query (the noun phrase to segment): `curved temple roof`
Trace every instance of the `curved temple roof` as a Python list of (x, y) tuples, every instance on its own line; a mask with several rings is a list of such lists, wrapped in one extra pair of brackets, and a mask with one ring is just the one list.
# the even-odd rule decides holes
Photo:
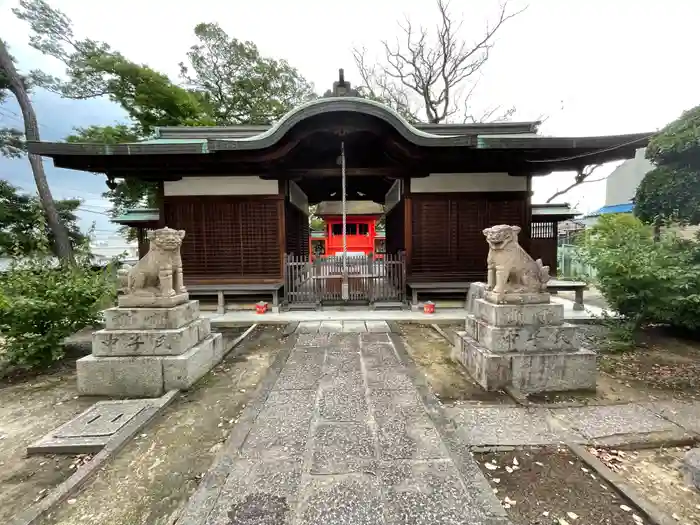
[[(390, 126), (408, 143), (419, 149), (432, 150), (444, 148), (472, 150), (520, 150), (525, 158), (537, 149), (539, 160), (525, 161), (535, 163), (552, 163), (552, 169), (565, 170), (582, 163), (577, 156), (590, 156), (592, 150), (596, 155), (590, 162), (603, 162), (628, 158), (639, 148), (644, 147), (653, 133), (642, 133), (626, 135), (589, 137), (547, 137), (536, 134), (538, 122), (451, 125), (441, 124), (411, 124), (393, 109), (381, 103), (357, 97), (339, 96), (314, 100), (292, 110), (271, 127), (253, 126), (233, 126), (229, 128), (164, 128), (155, 139), (140, 142), (113, 145), (99, 144), (52, 142), (28, 142), (28, 149), (32, 153), (50, 157), (61, 157), (61, 167), (85, 169), (85, 161), (78, 161), (77, 157), (129, 157), (143, 155), (204, 155), (220, 151), (254, 151), (274, 147), (297, 125), (321, 115), (354, 113), (382, 121)], [(106, 171), (105, 167), (91, 171)]]

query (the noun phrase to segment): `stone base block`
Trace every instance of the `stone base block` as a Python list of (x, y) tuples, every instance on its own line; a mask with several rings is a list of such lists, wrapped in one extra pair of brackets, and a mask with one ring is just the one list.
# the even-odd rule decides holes
[(92, 355), (77, 360), (77, 378), (78, 390), (81, 395), (120, 396), (121, 397), (157, 397), (172, 389), (187, 389), (222, 360), (224, 351), (222, 334), (212, 334), (185, 353), (178, 356), (99, 357)]
[(223, 356), (223, 334), (217, 333), (209, 336), (184, 354), (177, 356), (163, 358), (163, 378), (165, 390), (177, 389), (184, 390), (188, 388), (220, 362)]
[(80, 359), (76, 363), (78, 392), (82, 395), (116, 396), (123, 397), (157, 397), (164, 394), (162, 357), (98, 357), (90, 355)]
[(499, 353), (510, 352), (567, 351), (576, 351), (575, 340), (576, 327), (568, 323), (544, 326), (540, 325), (531, 325), (511, 327), (498, 327), (492, 326), (468, 313), (465, 324), (465, 332), (482, 346), (491, 351)]
[(693, 487), (700, 490), (700, 448), (694, 448), (687, 452), (684, 458), (683, 467), (684, 480), (689, 487)]
[(484, 299), (478, 299), (475, 301), (476, 309), (476, 313), (475, 317), (486, 322), (487, 324), (498, 327), (505, 327), (531, 325), (558, 325), (562, 324), (564, 315), (564, 306), (560, 304), (523, 304), (519, 305), (503, 304), (494, 304), (489, 302)]
[(163, 330), (180, 328), (200, 317), (199, 301), (193, 300), (170, 308), (134, 308), (114, 307), (104, 311), (105, 325), (106, 330), (149, 330), (158, 329)]
[(92, 354), (97, 357), (117, 357), (163, 355), (180, 355), (197, 344), (211, 333), (209, 318), (200, 318), (182, 327), (175, 329), (136, 330), (111, 330), (105, 329), (97, 331), (93, 335)]
[(548, 292), (540, 293), (529, 293), (525, 292), (521, 293), (513, 293), (497, 294), (491, 291), (486, 291), (482, 297), (487, 301), (496, 304), (545, 304), (550, 303), (551, 296)]
[(513, 387), (524, 393), (532, 393), (577, 390), (595, 390), (597, 377), (596, 356), (595, 352), (588, 350), (582, 349), (575, 352), (553, 352), (505, 354), (510, 361), (510, 371), (511, 383)]
[(503, 354), (496, 354), (482, 347), (464, 332), (457, 332), (458, 341), (453, 350), (453, 357), (463, 365), (474, 380), (483, 388), (488, 391), (500, 390), (509, 384), (510, 377), (507, 357)]
[(126, 308), (170, 308), (185, 303), (189, 301), (189, 293), (181, 293), (169, 297), (165, 297), (142, 295), (133, 295), (129, 294), (125, 295), (120, 295), (118, 298), (118, 306)]

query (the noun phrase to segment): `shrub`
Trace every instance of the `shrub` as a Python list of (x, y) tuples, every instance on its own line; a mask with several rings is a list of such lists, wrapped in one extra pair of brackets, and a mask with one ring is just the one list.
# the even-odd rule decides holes
[(662, 324), (690, 330), (700, 330), (700, 245), (695, 241), (683, 240), (671, 232), (663, 234), (658, 241), (654, 240), (652, 228), (630, 215), (601, 215), (599, 222), (587, 232), (582, 245), (582, 253), (586, 259), (596, 270), (596, 284), (612, 309), (620, 314), (622, 321), (636, 329), (647, 324)]
[(62, 345), (63, 340), (77, 331), (98, 321), (100, 311), (115, 294), (113, 275), (110, 268), (100, 271), (91, 270), (87, 260), (80, 260), (75, 267), (60, 267), (44, 257), (34, 257), (15, 264), (6, 272), (0, 275), (0, 333), (5, 340), (4, 357), (10, 364), (28, 368), (46, 365), (63, 357), (64, 353)]

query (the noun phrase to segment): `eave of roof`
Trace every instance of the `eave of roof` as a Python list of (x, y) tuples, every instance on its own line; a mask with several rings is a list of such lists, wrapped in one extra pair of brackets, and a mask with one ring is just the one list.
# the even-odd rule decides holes
[(564, 203), (562, 204), (532, 204), (532, 217), (542, 217), (555, 218), (559, 220), (564, 220), (578, 216), (580, 213), (573, 208), (571, 208), (569, 204)]

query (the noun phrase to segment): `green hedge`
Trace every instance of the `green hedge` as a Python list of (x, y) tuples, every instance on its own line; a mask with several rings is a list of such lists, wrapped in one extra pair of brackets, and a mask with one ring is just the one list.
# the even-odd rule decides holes
[(111, 268), (96, 271), (90, 268), (88, 261), (81, 261), (74, 267), (60, 267), (47, 263), (47, 259), (38, 257), (22, 261), (0, 275), (0, 333), (4, 339), (4, 360), (10, 364), (28, 368), (46, 365), (63, 357), (64, 353), (62, 343), (64, 339), (85, 327), (96, 323), (103, 308), (111, 302), (115, 295), (114, 277)]
[(700, 244), (695, 241), (681, 239), (672, 233), (663, 234), (658, 241), (654, 240), (652, 228), (629, 214), (602, 215), (597, 224), (585, 233), (581, 251), (585, 259), (596, 269), (596, 284), (612, 309), (616, 312), (635, 329), (651, 324), (662, 324), (694, 331), (700, 329)]

